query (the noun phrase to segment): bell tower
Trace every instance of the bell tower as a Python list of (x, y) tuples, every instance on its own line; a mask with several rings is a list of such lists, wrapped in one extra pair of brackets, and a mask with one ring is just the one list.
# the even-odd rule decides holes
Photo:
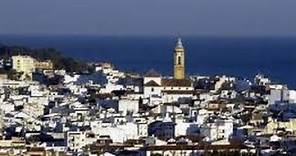
[(181, 39), (179, 38), (177, 42), (176, 46), (174, 50), (174, 79), (184, 79), (185, 77), (185, 54), (184, 47), (183, 47)]

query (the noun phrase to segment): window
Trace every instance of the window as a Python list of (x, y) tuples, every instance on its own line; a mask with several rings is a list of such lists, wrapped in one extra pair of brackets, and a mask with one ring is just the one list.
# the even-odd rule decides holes
[(178, 56), (178, 65), (181, 65), (181, 56)]
[(151, 92), (154, 92), (154, 88), (151, 88)]

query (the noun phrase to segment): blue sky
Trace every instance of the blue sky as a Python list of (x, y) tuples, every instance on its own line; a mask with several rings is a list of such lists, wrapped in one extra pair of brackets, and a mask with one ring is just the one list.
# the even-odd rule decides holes
[(0, 3), (0, 34), (44, 34), (61, 35), (65, 34), (80, 35), (148, 35), (152, 36), (165, 35), (179, 35), (242, 36), (296, 36), (296, 0), (20, 0), (2, 0)]

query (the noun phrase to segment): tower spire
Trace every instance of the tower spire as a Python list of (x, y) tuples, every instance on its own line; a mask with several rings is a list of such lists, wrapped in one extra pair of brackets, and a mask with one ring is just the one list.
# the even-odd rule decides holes
[(178, 38), (177, 45), (176, 43), (176, 48), (183, 48), (183, 46), (181, 38)]

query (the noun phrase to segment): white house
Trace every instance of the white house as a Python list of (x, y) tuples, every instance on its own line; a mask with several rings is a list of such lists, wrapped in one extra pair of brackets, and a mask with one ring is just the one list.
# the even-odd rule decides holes
[(128, 112), (138, 113), (139, 109), (139, 100), (124, 99), (120, 99), (118, 102), (118, 112), (121, 113), (123, 114), (121, 115), (127, 115)]
[(199, 133), (197, 133), (199, 129), (197, 124), (195, 123), (179, 122), (177, 124), (176, 122), (175, 129), (175, 136), (185, 136), (192, 135), (196, 135)]
[(80, 131), (68, 131), (67, 134), (67, 147), (74, 151), (82, 151), (82, 148), (86, 145), (91, 144), (97, 140), (94, 134), (90, 132)]
[(205, 123), (205, 124), (201, 126), (201, 134), (206, 137), (206, 140), (209, 141), (215, 141), (220, 140), (229, 139), (229, 138), (233, 133), (233, 121), (231, 120), (227, 120), (217, 119), (212, 122), (209, 123)]
[(25, 104), (24, 105), (23, 112), (31, 116), (32, 117), (36, 118), (44, 114), (44, 105), (39, 103), (27, 103)]
[(268, 97), (268, 104), (270, 105), (272, 104), (287, 103), (289, 102), (289, 90), (285, 87), (282, 87), (278, 88), (271, 88), (270, 93), (270, 95)]
[(115, 125), (109, 124), (101, 124), (98, 126), (92, 124), (92, 130), (96, 135), (103, 136), (110, 136), (110, 137), (113, 141), (114, 142), (118, 143), (122, 143), (128, 140), (129, 139), (138, 139), (140, 135), (139, 136), (138, 126), (136, 123), (132, 123), (131, 122), (127, 123)]

